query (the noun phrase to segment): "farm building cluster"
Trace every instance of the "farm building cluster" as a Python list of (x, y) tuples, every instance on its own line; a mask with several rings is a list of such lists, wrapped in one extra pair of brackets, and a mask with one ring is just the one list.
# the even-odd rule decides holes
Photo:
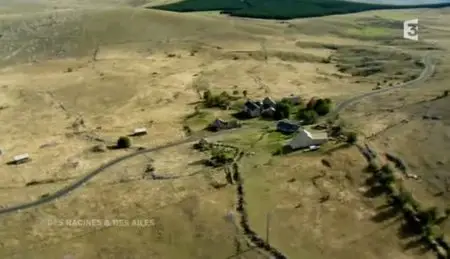
[[(277, 102), (273, 100), (273, 99), (269, 97), (265, 97), (262, 101), (254, 100), (247, 100), (244, 105), (242, 111), (243, 114), (250, 118), (262, 117), (269, 118), (273, 118), (275, 114)], [(301, 98), (297, 96), (289, 96), (291, 97), (286, 97), (281, 100), (281, 102), (288, 102), (294, 105), (298, 105), (302, 102)]]

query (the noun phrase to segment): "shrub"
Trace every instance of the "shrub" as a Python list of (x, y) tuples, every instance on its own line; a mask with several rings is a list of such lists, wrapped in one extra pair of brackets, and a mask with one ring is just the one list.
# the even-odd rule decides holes
[(218, 165), (220, 165), (232, 162), (233, 160), (233, 155), (225, 149), (221, 148), (213, 148), (211, 151), (211, 159), (209, 159), (213, 161)]
[(203, 95), (203, 99), (206, 101), (210, 100), (212, 96), (212, 94), (210, 90), (208, 90), (204, 92)]
[(319, 116), (315, 110), (302, 108), (298, 111), (297, 116), (298, 119), (303, 121), (303, 124), (308, 125), (316, 123), (317, 120)]
[(431, 225), (435, 223), (438, 217), (438, 211), (437, 207), (431, 207), (419, 213), (419, 217), (424, 224), (427, 225)]
[(394, 183), (395, 179), (393, 175), (391, 174), (382, 174), (379, 179), (379, 183), (383, 186), (387, 188), (389, 186), (393, 183)]
[(449, 90), (445, 90), (443, 96), (446, 97), (449, 95)]
[(379, 171), (380, 170), (380, 166), (378, 162), (375, 160), (371, 160), (368, 165), (367, 170), (367, 171), (372, 172), (374, 173)]
[(315, 105), (316, 105), (317, 99), (318, 98), (314, 97), (313, 98), (312, 97), (308, 103), (307, 102), (306, 108), (309, 109), (314, 109)]
[(280, 102), (276, 104), (275, 109), (274, 117), (277, 121), (278, 120), (284, 119), (289, 117), (291, 111), (291, 107), (288, 103), (282, 102)]
[(381, 167), (381, 172), (382, 170), (383, 174), (388, 175), (393, 175), (394, 170), (393, 169), (389, 164), (386, 164)]
[(247, 98), (248, 93), (247, 90), (243, 90), (242, 95), (243, 93), (244, 98)]
[(214, 107), (225, 108), (229, 107), (232, 98), (227, 92), (223, 92), (219, 95), (214, 95), (208, 90), (209, 91), (205, 91), (203, 95), (204, 103), (206, 107), (210, 108)]
[(130, 138), (125, 136), (121, 136), (117, 141), (117, 148), (130, 148), (132, 144)]
[(349, 132), (347, 135), (347, 142), (351, 144), (355, 144), (357, 141), (357, 134), (354, 132)]
[(329, 99), (319, 99), (315, 102), (314, 109), (320, 116), (321, 116), (325, 115), (329, 113), (331, 109), (331, 100)]

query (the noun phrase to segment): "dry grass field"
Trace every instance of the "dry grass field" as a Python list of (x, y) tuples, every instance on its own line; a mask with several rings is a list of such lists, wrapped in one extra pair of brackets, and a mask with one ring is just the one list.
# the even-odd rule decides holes
[[(97, 154), (90, 149), (102, 141), (108, 145), (139, 127), (146, 127), (149, 135), (133, 138), (133, 146), (151, 148), (187, 138), (182, 126), (188, 123), (195, 131), (217, 116), (228, 119), (228, 111), (209, 110), (203, 119), (189, 122), (185, 117), (193, 113), (203, 91), (208, 89), (215, 93), (236, 91), (240, 97), (245, 89), (251, 98), (300, 95), (306, 99), (316, 96), (328, 97), (338, 102), (373, 89), (392, 87), (417, 77), (423, 69), (418, 62), (426, 52), (432, 52), (437, 61), (436, 72), (429, 80), (410, 89), (399, 89), (362, 100), (344, 110), (340, 117), (349, 127), (358, 131), (363, 142), (367, 141), (381, 152), (394, 152), (406, 161), (412, 172), (420, 176), (420, 181), (404, 180), (422, 202), (444, 206), (448, 202), (447, 175), (450, 169), (449, 97), (435, 100), (448, 86), (450, 35), (448, 17), (450, 10), (383, 11), (281, 22), (267, 20), (231, 18), (212, 13), (180, 14), (137, 8), (145, 4), (155, 5), (165, 1), (96, 1), (95, 7), (86, 1), (74, 1), (13, 4), (3, 1), (0, 5), (0, 126), (0, 206), (4, 208), (31, 201), (59, 190), (94, 169), (134, 150), (109, 150)], [(210, 184), (216, 179), (223, 180), (222, 170), (205, 167), (197, 163), (207, 155), (193, 150), (189, 143), (131, 158), (106, 169), (81, 187), (54, 201), (29, 209), (0, 215), (0, 258), (63, 258), (66, 254), (77, 258), (269, 258), (257, 249), (233, 256), (237, 250), (249, 250), (249, 244), (225, 216), (236, 207), (235, 189), (232, 185), (216, 191)], [(251, 227), (262, 237), (266, 237), (266, 219), (270, 215), (269, 242), (289, 258), (436, 258), (431, 252), (423, 253), (408, 246), (408, 241), (398, 235), (399, 220), (379, 220), (381, 198), (368, 198), (363, 193), (365, 161), (355, 147), (339, 149), (329, 153), (297, 154), (286, 156), (272, 156), (274, 141), (261, 128), (266, 122), (250, 123), (254, 129), (221, 135), (217, 139), (236, 144), (255, 155), (244, 157), (241, 162)], [(152, 223), (145, 226), (67, 226), (65, 219), (137, 219)], [(417, 17), (422, 24), (421, 37), (428, 42), (409, 42), (402, 39), (402, 20)], [(142, 177), (151, 159), (158, 175), (179, 177), (175, 179), (155, 180)], [(29, 152), (32, 162), (20, 165), (6, 164), (16, 155)], [(320, 161), (326, 157), (332, 167), (325, 167)], [(439, 120), (423, 119), (424, 115), (439, 116)], [(319, 202), (325, 192), (331, 198), (326, 202)], [(44, 184), (29, 185), (34, 180)], [(310, 180), (320, 174), (318, 182)]]

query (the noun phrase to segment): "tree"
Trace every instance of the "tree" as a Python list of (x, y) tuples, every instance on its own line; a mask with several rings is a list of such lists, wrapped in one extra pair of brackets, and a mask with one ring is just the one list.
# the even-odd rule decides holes
[(210, 100), (212, 96), (212, 94), (210, 90), (206, 90), (203, 94), (203, 99), (206, 101)]
[(375, 160), (370, 160), (369, 165), (368, 163), (367, 171), (372, 172), (378, 172), (380, 170), (380, 166), (378, 162)]
[(381, 172), (382, 170), (383, 174), (388, 175), (393, 175), (394, 170), (393, 169), (389, 164), (386, 164), (381, 167)]
[(323, 116), (329, 113), (331, 109), (331, 100), (329, 99), (319, 99), (315, 102), (314, 106), (314, 110), (318, 113), (319, 116)]
[(317, 99), (316, 97), (312, 97), (308, 103), (307, 102), (306, 108), (309, 109), (314, 109), (315, 105), (316, 105)]
[(214, 107), (225, 108), (229, 107), (231, 101), (231, 96), (226, 92), (225, 91), (218, 95), (214, 95), (208, 90), (206, 91), (205, 91), (203, 95), (204, 103), (206, 107), (210, 108)]
[(121, 136), (117, 141), (117, 148), (130, 148), (132, 144), (130, 138), (125, 136)]
[(298, 119), (303, 121), (303, 124), (307, 125), (314, 124), (317, 120), (319, 116), (316, 111), (312, 109), (303, 108), (298, 111), (297, 116)]
[(443, 96), (446, 97), (449, 95), (449, 90), (445, 90)]
[(347, 135), (347, 142), (351, 144), (355, 144), (357, 141), (357, 134), (354, 132), (349, 132)]
[(247, 90), (243, 90), (242, 95), (243, 93), (244, 98), (247, 98), (247, 94), (248, 94)]
[(387, 187), (391, 184), (394, 183), (395, 180), (394, 175), (390, 174), (382, 174), (379, 179), (378, 181), (382, 186)]
[(290, 105), (284, 102), (280, 102), (275, 105), (275, 107), (274, 118), (277, 120), (286, 119), (284, 118), (289, 118), (289, 117), (291, 110), (291, 109)]

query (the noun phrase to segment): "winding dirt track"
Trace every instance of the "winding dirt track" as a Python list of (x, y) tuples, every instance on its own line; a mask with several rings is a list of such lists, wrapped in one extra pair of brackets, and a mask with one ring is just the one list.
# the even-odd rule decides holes
[[(218, 135), (227, 134), (231, 132), (235, 132), (247, 128), (241, 128), (236, 130), (224, 131), (204, 136), (199, 135), (191, 137), (171, 143), (156, 147), (137, 151), (115, 159), (107, 163), (88, 173), (84, 176), (67, 186), (43, 198), (33, 201), (20, 204), (5, 208), (0, 209), (0, 214), (3, 215), (39, 206), (57, 199), (68, 194), (72, 191), (82, 186), (91, 179), (108, 168), (128, 159), (139, 155), (156, 151), (184, 144), (198, 140), (203, 137), (210, 137)], [(430, 53), (428, 53), (423, 57), (423, 62), (425, 66), (419, 77), (413, 80), (400, 85), (375, 91), (371, 91), (348, 99), (338, 104), (336, 108), (330, 114), (330, 116), (336, 116), (341, 111), (353, 103), (362, 99), (368, 97), (383, 93), (400, 88), (408, 88), (429, 78), (434, 73), (435, 66), (432, 62)]]
[(392, 87), (380, 89), (381, 90), (376, 90), (361, 94), (350, 98), (338, 104), (333, 111), (328, 115), (331, 117), (335, 116), (341, 111), (348, 107), (350, 105), (367, 97), (369, 97), (401, 88), (408, 88), (417, 87), (421, 85), (417, 83), (422, 83), (430, 77), (434, 73), (435, 67), (432, 61), (431, 54), (427, 53), (422, 60), (425, 66), (419, 77), (410, 81)]

